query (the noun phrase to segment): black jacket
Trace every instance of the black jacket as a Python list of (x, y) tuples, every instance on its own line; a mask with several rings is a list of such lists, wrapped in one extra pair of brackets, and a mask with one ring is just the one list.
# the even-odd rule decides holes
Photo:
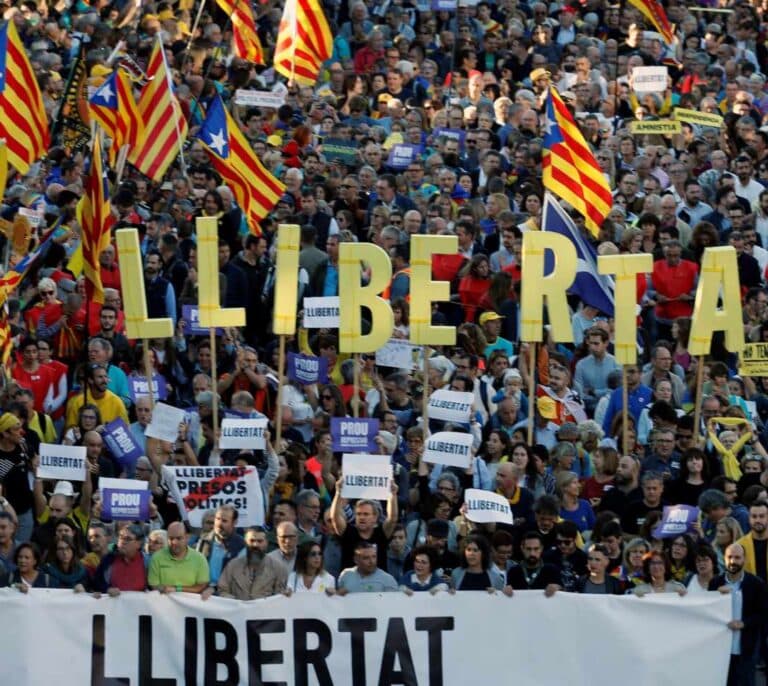
[[(739, 619), (745, 624), (744, 628), (741, 632), (741, 655), (750, 655), (754, 652), (758, 638), (768, 607), (768, 596), (766, 586), (756, 575), (745, 572), (741, 585), (742, 601), (742, 615)], [(710, 582), (709, 590), (714, 591), (727, 584), (725, 574), (720, 574)]]
[[(606, 594), (611, 595), (620, 595), (624, 594), (624, 584), (617, 578), (606, 574), (605, 580), (606, 588)], [(586, 584), (589, 578), (589, 575), (584, 575), (577, 580), (575, 590), (578, 593), (585, 593)]]

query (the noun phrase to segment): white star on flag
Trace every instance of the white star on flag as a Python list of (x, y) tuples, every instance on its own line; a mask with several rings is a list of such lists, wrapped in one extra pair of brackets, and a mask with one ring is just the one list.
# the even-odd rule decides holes
[(216, 151), (219, 156), (224, 158), (227, 144), (223, 129), (220, 129), (218, 133), (211, 133), (210, 136), (209, 146)]
[(106, 82), (99, 90), (99, 96), (103, 98), (106, 102), (110, 102), (114, 99), (115, 95), (110, 86), (109, 82)]
[(557, 126), (556, 122), (547, 116), (544, 123), (543, 127), (544, 131), (548, 136), (552, 134), (552, 129)]

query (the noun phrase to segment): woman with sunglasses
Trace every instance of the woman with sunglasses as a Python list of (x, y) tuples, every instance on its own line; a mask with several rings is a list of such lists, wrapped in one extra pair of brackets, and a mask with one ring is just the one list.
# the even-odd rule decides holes
[(98, 431), (102, 424), (100, 412), (97, 406), (89, 403), (81, 407), (78, 412), (78, 425), (67, 430), (62, 440), (62, 445), (74, 445), (78, 446), (82, 445), (84, 435), (89, 431)]
[(335, 594), (336, 581), (334, 577), (324, 569), (322, 547), (315, 541), (306, 541), (298, 546), (294, 570), (288, 576), (286, 595), (303, 592), (324, 593), (330, 596)]

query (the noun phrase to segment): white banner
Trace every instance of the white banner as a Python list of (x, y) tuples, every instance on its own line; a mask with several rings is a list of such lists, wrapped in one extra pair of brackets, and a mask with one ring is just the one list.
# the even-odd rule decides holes
[(40, 460), (36, 475), (38, 479), (63, 480), (80, 482), (84, 481), (86, 476), (86, 448), (82, 446), (70, 446), (41, 443), (40, 448)]
[(199, 466), (162, 466), (163, 481), (168, 487), (183, 517), (194, 527), (201, 527), (203, 516), (206, 511), (224, 505), (233, 505), (238, 512), (238, 528), (264, 524), (264, 501), (258, 472), (255, 467)]
[(337, 295), (328, 297), (305, 297), (303, 300), (303, 326), (308, 329), (313, 328), (338, 328), (340, 324), (340, 299)]
[(460, 423), (467, 424), (470, 420), (471, 411), (474, 400), (474, 395), (470, 392), (462, 392), (440, 389), (430, 395), (428, 407), (428, 418), (431, 420), (441, 420), (454, 423)]
[(472, 455), (471, 450), (474, 438), (471, 434), (455, 432), (438, 432), (429, 437), (425, 446), (422, 459), (427, 462), (465, 468), (469, 467)]
[(508, 500), (502, 495), (479, 489), (466, 489), (465, 494), (466, 509), (465, 516), (471, 521), (478, 523), (491, 523), (495, 522), (513, 525), (513, 517)]
[(254, 107), (264, 107), (277, 109), (285, 103), (285, 95), (281, 92), (264, 91), (247, 89), (237, 89), (235, 92), (235, 104), (238, 105)]
[(407, 341), (400, 339), (390, 339), (385, 345), (377, 350), (375, 354), (375, 360), (377, 365), (400, 369), (413, 370), (423, 368), (423, 347), (411, 344)]
[(182, 409), (163, 403), (155, 403), (151, 422), (147, 427), (145, 431), (145, 436), (156, 438), (169, 442), (176, 442), (179, 432), (179, 425), (185, 420), (185, 413)]
[(390, 494), (392, 475), (392, 468), (390, 457), (386, 455), (380, 455), (349, 453), (344, 453), (342, 461), (343, 484), (342, 489), (342, 497), (351, 499), (366, 498), (378, 500), (386, 500)]
[(654, 92), (663, 92), (667, 89), (668, 75), (668, 70), (666, 66), (642, 66), (632, 68), (632, 84), (634, 91), (639, 93)]
[(237, 449), (260, 450), (265, 448), (266, 444), (265, 433), (268, 421), (266, 417), (264, 418), (242, 419), (226, 418), (221, 421), (221, 434), (219, 444), (220, 449)]
[[(440, 686), (513, 682), (522, 686), (564, 684), (575, 686), (655, 685), (726, 684), (731, 635), (726, 625), (731, 615), (731, 598), (718, 593), (650, 595), (646, 597), (562, 594), (546, 599), (541, 591), (516, 591), (513, 597), (472, 592), (449, 594), (358, 593), (330, 599), (323, 594), (305, 593), (246, 602), (214, 598), (202, 603), (198, 595), (123, 592), (118, 598), (78, 596), (67, 590), (31, 589), (27, 595), (12, 589), (0, 589), (3, 618), (0, 629), (3, 658), (0, 662), (0, 683), (39, 686), (54, 684), (225, 684), (276, 684), (305, 685), (412, 684)], [(595, 664), (595, 646), (599, 646), (600, 665)]]

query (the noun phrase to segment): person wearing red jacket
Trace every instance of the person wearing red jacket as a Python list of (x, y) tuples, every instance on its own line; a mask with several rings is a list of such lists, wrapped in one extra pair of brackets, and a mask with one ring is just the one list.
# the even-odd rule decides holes
[(655, 305), (655, 313), (657, 322), (659, 339), (670, 340), (672, 322), (679, 317), (688, 317), (692, 315), (699, 270), (698, 265), (692, 261), (681, 259), (682, 246), (678, 240), (670, 240), (664, 247), (664, 259), (655, 261), (651, 278), (651, 288), (648, 293), (650, 304)]

